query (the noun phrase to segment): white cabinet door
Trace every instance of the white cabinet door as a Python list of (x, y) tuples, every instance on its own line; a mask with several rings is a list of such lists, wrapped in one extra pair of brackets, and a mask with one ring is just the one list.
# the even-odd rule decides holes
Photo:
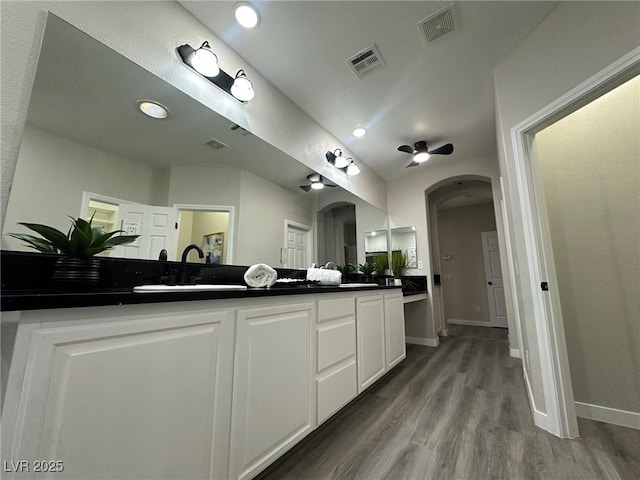
[[(42, 322), (42, 327), (32, 331), (21, 394), (16, 408), (17, 418), (10, 452), (5, 452), (5, 458), (61, 460), (64, 471), (42, 475), (47, 478), (68, 479), (118, 478), (123, 479), (188, 479), (225, 478), (228, 474), (228, 444), (233, 353), (233, 320), (229, 311), (195, 311), (183, 313), (166, 313), (167, 307), (155, 307), (154, 314), (125, 315), (124, 311), (141, 311), (140, 306), (125, 307), (107, 318), (95, 314), (106, 309), (86, 309), (86, 315), (94, 314), (93, 318), (73, 319), (82, 309), (70, 309), (66, 320), (64, 311), (51, 311), (62, 320), (50, 322), (45, 313), (26, 312), (30, 322)], [(19, 474), (19, 478), (33, 478), (33, 471), (28, 475)]]
[(313, 341), (315, 302), (307, 302), (239, 310), (237, 322), (236, 348), (234, 376), (231, 443), (231, 478), (238, 479), (252, 478), (307, 434), (314, 428), (315, 404), (314, 385), (315, 367)]
[(385, 344), (385, 329), (383, 295), (365, 296), (356, 298), (357, 340), (357, 365), (359, 393), (363, 391), (378, 379), (383, 376), (386, 371)]
[(396, 293), (384, 295), (385, 315), (386, 341), (386, 352), (387, 370), (392, 368), (406, 357), (404, 314), (404, 306), (402, 293)]

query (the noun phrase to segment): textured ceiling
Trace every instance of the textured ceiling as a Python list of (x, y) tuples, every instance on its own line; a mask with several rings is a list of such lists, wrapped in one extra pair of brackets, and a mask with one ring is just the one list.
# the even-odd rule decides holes
[[(397, 146), (426, 140), (431, 148), (452, 142), (456, 151), (449, 157), (434, 157), (427, 163), (452, 162), (478, 157), (496, 159), (496, 149), (492, 68), (514, 48), (555, 6), (557, 2), (456, 2), (457, 29), (428, 44), (422, 38), (416, 23), (446, 6), (449, 2), (357, 1), (286, 1), (252, 2), (260, 10), (261, 24), (252, 30), (245, 30), (235, 23), (233, 12), (234, 2), (201, 2), (183, 1), (180, 3), (283, 92), (386, 180), (397, 179), (414, 171), (403, 168), (411, 161), (408, 155), (396, 151)], [(377, 45), (387, 65), (360, 80), (349, 68), (344, 60), (373, 43)], [(356, 139), (350, 132), (360, 124), (370, 131), (364, 138)], [(205, 39), (193, 39), (194, 44)]]

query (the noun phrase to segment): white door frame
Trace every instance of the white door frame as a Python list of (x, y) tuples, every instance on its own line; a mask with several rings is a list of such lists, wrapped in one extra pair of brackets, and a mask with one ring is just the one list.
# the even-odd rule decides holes
[[(530, 158), (531, 143), (535, 134), (547, 126), (564, 117), (602, 95), (604, 90), (609, 91), (615, 82), (621, 83), (640, 67), (640, 46), (511, 129), (511, 139), (514, 155), (515, 177), (511, 182), (516, 204), (513, 208), (522, 216), (523, 226), (524, 248), (528, 266), (528, 275), (521, 275), (522, 287), (531, 298), (533, 309), (531, 316), (535, 321), (541, 365), (546, 414), (534, 410), (534, 422), (540, 427), (561, 437), (574, 437), (578, 435), (577, 419), (569, 370), (567, 350), (559, 298), (548, 219), (540, 177), (536, 162)], [(545, 280), (551, 287), (548, 292), (542, 292), (541, 284)]]
[[(305, 231), (306, 241), (306, 252), (308, 261), (310, 262), (312, 258), (313, 252), (313, 227), (311, 226), (294, 221), (286, 219), (284, 221), (284, 229), (283, 240), (282, 244), (284, 249), (287, 250), (287, 238), (288, 228), (291, 227)], [(290, 268), (286, 262), (286, 259), (282, 256), (281, 260), (285, 268)]]
[(235, 260), (235, 229), (236, 219), (235, 206), (231, 205), (212, 205), (190, 204), (173, 204), (173, 207), (177, 209), (179, 214), (182, 210), (193, 211), (220, 212), (229, 214), (227, 233), (228, 238), (224, 239), (227, 252), (227, 264), (232, 265)]

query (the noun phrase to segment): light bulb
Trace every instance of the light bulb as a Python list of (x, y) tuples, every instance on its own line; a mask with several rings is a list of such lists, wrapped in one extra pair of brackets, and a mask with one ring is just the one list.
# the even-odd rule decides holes
[(255, 94), (252, 83), (246, 76), (244, 70), (239, 70), (234, 81), (233, 85), (231, 87), (231, 94), (239, 100), (244, 101), (248, 101), (254, 98)]
[(256, 9), (251, 5), (245, 2), (242, 2), (236, 6), (235, 13), (235, 17), (240, 25), (246, 28), (253, 28), (259, 23), (260, 19), (259, 15)]
[(311, 188), (315, 190), (323, 189), (324, 188), (324, 184), (321, 182), (315, 182), (311, 183)]
[(360, 170), (355, 163), (355, 162), (352, 161), (347, 168), (346, 173), (348, 174), (346, 175), (354, 176), (359, 174), (360, 172)]
[(367, 132), (367, 131), (365, 128), (361, 127), (357, 127), (352, 132), (355, 137), (360, 137), (364, 136)]
[(210, 49), (208, 42), (205, 41), (200, 48), (193, 53), (191, 60), (192, 67), (198, 72), (204, 76), (209, 77), (213, 77), (217, 76), (219, 72), (218, 61), (217, 57)]
[(145, 114), (150, 117), (158, 119), (164, 119), (168, 117), (169, 112), (167, 108), (160, 104), (156, 102), (148, 100), (142, 100), (138, 102), (139, 109)]
[(334, 165), (337, 168), (344, 168), (348, 166), (349, 164), (349, 160), (345, 157), (340, 149), (337, 149), (335, 152), (336, 158), (335, 156)]
[(422, 151), (418, 152), (414, 155), (413, 160), (418, 163), (422, 163), (428, 160), (430, 157), (429, 153), (425, 151)]

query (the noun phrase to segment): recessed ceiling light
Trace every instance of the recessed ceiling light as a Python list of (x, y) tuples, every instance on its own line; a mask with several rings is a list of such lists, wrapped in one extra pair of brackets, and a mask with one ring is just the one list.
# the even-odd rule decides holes
[(260, 21), (260, 17), (257, 10), (250, 3), (242, 2), (236, 5), (235, 12), (235, 17), (240, 25), (246, 28), (252, 28), (256, 26)]
[(367, 130), (363, 127), (357, 127), (352, 132), (355, 137), (360, 137), (364, 136), (367, 132)]
[(149, 100), (139, 100), (138, 103), (138, 107), (142, 113), (150, 117), (158, 119), (163, 119), (167, 118), (169, 114), (169, 110), (164, 106), (157, 102)]

